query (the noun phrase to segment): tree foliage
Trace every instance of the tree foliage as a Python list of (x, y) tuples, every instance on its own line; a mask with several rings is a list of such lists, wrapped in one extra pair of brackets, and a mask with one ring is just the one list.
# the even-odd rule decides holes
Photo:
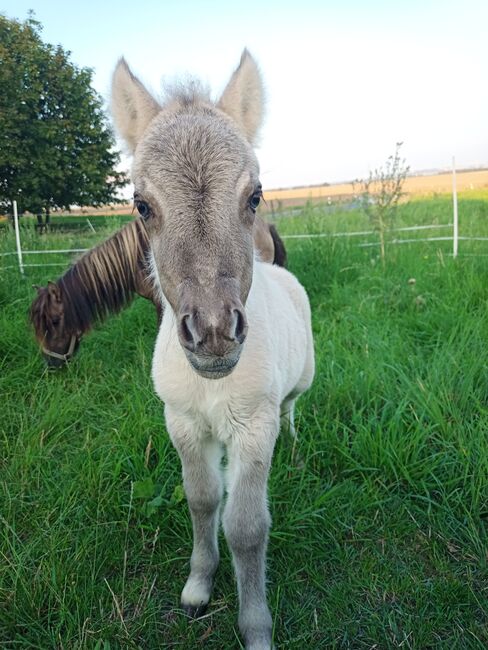
[(400, 157), (400, 151), (403, 143), (397, 141), (394, 154), (390, 155), (384, 165), (370, 172), (367, 179), (359, 180), (354, 183), (360, 186), (361, 207), (368, 217), (374, 228), (379, 233), (381, 258), (384, 264), (385, 258), (385, 237), (386, 231), (392, 228), (396, 214), (398, 203), (403, 194), (403, 185), (410, 169), (405, 159)]
[(61, 47), (44, 43), (41, 38), (41, 25), (31, 16), (22, 22), (0, 16), (0, 208), (8, 209), (13, 199), (17, 199), (20, 211), (37, 212), (54, 208), (67, 208), (71, 205), (97, 205), (117, 201), (117, 191), (127, 183), (126, 174), (114, 170), (119, 161), (119, 155), (114, 149), (114, 138), (108, 126), (101, 98), (91, 86), (92, 72), (90, 68), (79, 68), (70, 61), (70, 53)]

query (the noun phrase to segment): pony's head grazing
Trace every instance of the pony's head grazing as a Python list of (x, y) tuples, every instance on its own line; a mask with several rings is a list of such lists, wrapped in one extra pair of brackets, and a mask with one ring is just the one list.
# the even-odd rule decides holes
[(57, 368), (66, 364), (78, 348), (81, 332), (75, 327), (67, 327), (66, 311), (60, 286), (52, 281), (45, 287), (36, 287), (37, 295), (31, 306), (29, 315), (38, 342), (42, 350), (45, 361), (49, 368)]
[(132, 178), (135, 187), (134, 200), (146, 226), (152, 253), (153, 272), (176, 317), (179, 340), (193, 368), (203, 376), (215, 379), (229, 374), (237, 363), (247, 331), (245, 304), (251, 286), (253, 265), (253, 225), (255, 212), (261, 196), (258, 164), (252, 147), (262, 120), (263, 106), (262, 82), (256, 64), (246, 49), (220, 99), (216, 103), (195, 84), (173, 89), (161, 105), (131, 72), (123, 58), (114, 71), (112, 90), (112, 111), (116, 126), (134, 155)]
[(37, 295), (31, 306), (30, 319), (46, 362), (51, 367), (61, 367), (70, 359), (77, 350), (81, 336), (90, 330), (95, 322), (103, 319), (109, 314), (118, 312), (129, 303), (136, 291), (142, 295), (152, 298), (152, 288), (146, 280), (146, 256), (148, 244), (146, 233), (139, 219), (127, 224), (107, 240), (87, 252), (59, 278), (45, 287), (37, 287)]

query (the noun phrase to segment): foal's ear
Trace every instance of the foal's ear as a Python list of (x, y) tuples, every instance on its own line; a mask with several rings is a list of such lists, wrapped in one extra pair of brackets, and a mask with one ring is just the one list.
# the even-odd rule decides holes
[(264, 109), (264, 92), (262, 79), (257, 64), (246, 48), (243, 50), (239, 66), (234, 72), (223, 93), (217, 105), (223, 111), (229, 115), (235, 121), (250, 143), (255, 144), (259, 130), (262, 124)]
[(116, 128), (127, 144), (132, 154), (148, 125), (161, 109), (160, 105), (137, 78), (131, 72), (124, 58), (120, 58), (112, 77), (111, 110)]

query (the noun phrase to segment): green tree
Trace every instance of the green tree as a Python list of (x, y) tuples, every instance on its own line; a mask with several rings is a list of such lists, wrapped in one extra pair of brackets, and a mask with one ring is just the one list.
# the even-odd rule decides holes
[(384, 265), (386, 252), (385, 247), (386, 232), (393, 227), (397, 211), (398, 202), (403, 195), (403, 185), (410, 169), (406, 164), (406, 160), (399, 155), (403, 142), (397, 142), (394, 154), (390, 155), (384, 165), (370, 172), (367, 179), (355, 181), (354, 186), (359, 184), (361, 203), (361, 207), (370, 220), (374, 229), (378, 232), (380, 240), (380, 250), (382, 262)]
[(41, 38), (41, 25), (31, 14), (24, 22), (0, 17), (0, 208), (9, 210), (12, 200), (17, 199), (20, 212), (29, 211), (35, 213), (45, 210), (48, 215), (52, 208), (69, 208), (71, 204), (86, 205), (98, 205), (117, 201), (117, 191), (127, 183), (127, 174), (114, 170), (120, 159), (114, 147), (114, 139), (108, 125), (101, 98), (91, 86), (92, 70), (88, 68), (79, 68), (70, 61), (70, 53), (61, 47), (44, 43)]

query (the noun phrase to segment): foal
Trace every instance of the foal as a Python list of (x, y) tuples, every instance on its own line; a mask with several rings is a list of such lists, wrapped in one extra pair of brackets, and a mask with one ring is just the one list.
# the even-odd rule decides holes
[(265, 557), (270, 521), (267, 505), (267, 479), (282, 413), (292, 427), (294, 399), (310, 386), (315, 369), (309, 305), (305, 290), (287, 270), (254, 259), (252, 229), (262, 192), (258, 174), (258, 164), (252, 148), (262, 118), (262, 83), (254, 59), (245, 51), (220, 100), (215, 104), (196, 84), (174, 90), (162, 105), (154, 99), (121, 59), (114, 72), (112, 91), (112, 111), (116, 126), (134, 154), (132, 177), (135, 186), (134, 201), (148, 231), (153, 275), (164, 302), (164, 313), (154, 352), (152, 376), (157, 393), (165, 403), (166, 427), (182, 461), (184, 486), (192, 518), (194, 539), (190, 574), (181, 594), (182, 605), (191, 615), (199, 615), (208, 603), (219, 558), (217, 543), (219, 507), (223, 494), (221, 463), (224, 448), (228, 459), (226, 476), (227, 498), (223, 513), (223, 529), (233, 557), (239, 596), (239, 626), (248, 650), (270, 650), (272, 623), (265, 592)]

